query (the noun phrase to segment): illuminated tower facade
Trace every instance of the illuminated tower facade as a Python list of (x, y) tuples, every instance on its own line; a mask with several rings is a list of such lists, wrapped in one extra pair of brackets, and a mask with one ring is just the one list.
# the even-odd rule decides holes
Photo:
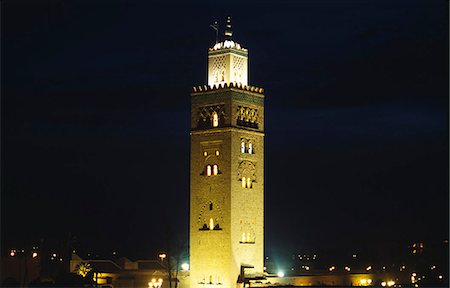
[(191, 97), (190, 205), (190, 268), (191, 288), (220, 287), (226, 288), (239, 286), (250, 277), (263, 274), (264, 226), (264, 100), (263, 89), (248, 85), (248, 50), (232, 40), (231, 21), (228, 17), (224, 41), (216, 43), (208, 52), (208, 85), (194, 87)]

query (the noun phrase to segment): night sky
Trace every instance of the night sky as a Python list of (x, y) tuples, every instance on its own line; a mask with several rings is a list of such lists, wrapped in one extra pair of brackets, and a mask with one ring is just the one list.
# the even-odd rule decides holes
[(133, 258), (155, 257), (164, 248), (167, 238), (188, 239), (190, 94), (192, 86), (207, 84), (207, 49), (215, 42), (215, 32), (208, 26), (218, 20), (223, 34), (227, 14), (232, 16), (234, 39), (249, 50), (250, 63), (249, 84), (265, 88), (266, 159), (265, 164), (265, 246), (267, 255), (305, 251), (357, 251), (369, 248), (376, 251), (392, 246), (399, 247), (415, 241), (440, 242), (449, 237), (448, 108), (448, 0), (414, 1), (371, 0), (247, 1), (71, 1), (67, 0), (19, 1), (3, 0), (2, 5), (2, 248), (31, 246), (43, 239), (54, 246), (69, 233), (76, 236), (79, 249), (105, 254), (115, 251)]

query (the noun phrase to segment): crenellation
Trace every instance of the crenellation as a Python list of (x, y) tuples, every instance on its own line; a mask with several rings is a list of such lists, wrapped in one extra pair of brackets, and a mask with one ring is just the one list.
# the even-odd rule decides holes
[(210, 85), (206, 85), (194, 86), (192, 92), (192, 94), (204, 92), (216, 91), (233, 88), (235, 89), (253, 92), (258, 94), (262, 94), (264, 93), (264, 89), (259, 87), (249, 85), (245, 85), (241, 83), (231, 82), (229, 83), (223, 83)]

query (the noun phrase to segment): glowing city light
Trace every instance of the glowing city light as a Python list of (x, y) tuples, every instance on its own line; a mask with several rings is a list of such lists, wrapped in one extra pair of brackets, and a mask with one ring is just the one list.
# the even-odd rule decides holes
[(346, 266), (344, 269), (349, 272), (351, 270), (350, 267)]
[(380, 283), (382, 284), (381, 285), (384, 287), (388, 284), (384, 281)]
[(443, 279), (443, 276), (441, 275), (438, 276), (439, 279)]
[(154, 278), (149, 282), (148, 283), (149, 288), (160, 288), (162, 285), (163, 280), (160, 278), (157, 280)]
[(387, 286), (390, 287), (394, 286), (395, 285), (395, 281), (391, 280), (387, 282)]
[(160, 255), (159, 253), (159, 257), (161, 260), (162, 262), (166, 257), (167, 255), (165, 253), (161, 253)]
[(280, 271), (277, 273), (277, 276), (281, 278), (284, 277), (285, 273), (284, 275), (284, 272)]
[(37, 252), (33, 252), (32, 254), (32, 258), (36, 258), (38, 255), (38, 253)]
[(362, 278), (364, 279), (360, 279), (360, 285), (362, 286), (366, 286), (371, 285), (372, 281), (372, 279), (366, 279)]
[(336, 269), (336, 268), (337, 267), (333, 266), (329, 268), (329, 271), (332, 271)]
[(189, 271), (190, 265), (188, 263), (184, 263), (182, 264), (181, 265), (181, 269), (184, 271)]
[(15, 250), (11, 250), (10, 252), (10, 256), (13, 257), (15, 256)]
[(368, 271), (372, 269), (372, 266), (368, 266), (366, 269), (366, 271)]

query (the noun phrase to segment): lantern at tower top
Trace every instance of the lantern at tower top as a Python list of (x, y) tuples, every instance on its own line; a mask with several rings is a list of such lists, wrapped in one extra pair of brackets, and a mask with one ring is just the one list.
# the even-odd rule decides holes
[(209, 48), (208, 55), (208, 84), (210, 87), (233, 83), (245, 85), (248, 85), (248, 50), (244, 48), (238, 43), (233, 40), (232, 39), (231, 17), (228, 16), (227, 19), (225, 33), (225, 40), (217, 43), (211, 48)]

